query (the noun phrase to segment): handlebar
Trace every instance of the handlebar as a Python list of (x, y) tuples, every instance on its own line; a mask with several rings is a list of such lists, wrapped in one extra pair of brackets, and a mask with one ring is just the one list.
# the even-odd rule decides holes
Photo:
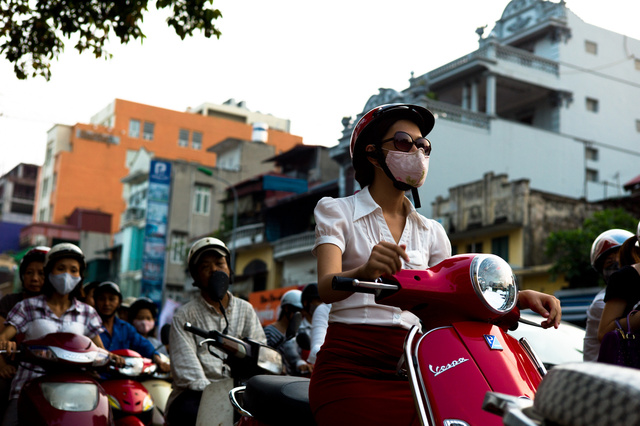
[(207, 331), (194, 326), (189, 322), (185, 322), (184, 326), (184, 330), (197, 335), (205, 339), (201, 344), (207, 343), (223, 350), (229, 354), (231, 354), (239, 358), (243, 358), (247, 356), (251, 356), (251, 345), (244, 341), (222, 333), (216, 330)]
[(400, 289), (400, 285), (365, 281), (361, 281), (357, 279), (338, 276), (334, 276), (332, 280), (332, 289), (339, 291), (346, 291), (362, 293), (377, 294), (381, 291), (386, 290), (396, 291)]

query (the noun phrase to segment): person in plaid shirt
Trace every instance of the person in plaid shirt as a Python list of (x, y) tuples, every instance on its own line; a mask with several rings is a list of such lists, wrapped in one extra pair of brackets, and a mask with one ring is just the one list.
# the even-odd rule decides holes
[[(6, 350), (9, 355), (16, 349), (16, 343), (10, 340), (18, 333), (24, 333), (27, 340), (39, 338), (49, 333), (66, 332), (81, 334), (90, 338), (98, 347), (104, 347), (100, 338), (103, 323), (94, 308), (80, 301), (85, 264), (83, 252), (76, 246), (69, 243), (63, 243), (55, 246), (47, 253), (44, 266), (45, 280), (42, 290), (42, 295), (24, 300), (16, 305), (8, 314), (5, 328), (0, 335), (0, 349)], [(3, 425), (13, 425), (18, 423), (17, 401), (21, 390), (26, 382), (43, 374), (42, 370), (31, 364), (21, 363), (12, 383), (9, 405), (5, 413)], [(118, 365), (123, 365), (125, 360), (112, 354)]]

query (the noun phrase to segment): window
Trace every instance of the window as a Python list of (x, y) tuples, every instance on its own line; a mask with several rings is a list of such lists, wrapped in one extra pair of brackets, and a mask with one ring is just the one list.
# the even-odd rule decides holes
[(143, 135), (143, 139), (146, 140), (152, 141), (154, 136), (154, 123), (148, 122), (144, 122)]
[(192, 145), (193, 149), (200, 150), (202, 147), (202, 133), (200, 132), (194, 131), (192, 135)]
[(590, 147), (586, 147), (585, 151), (585, 155), (587, 160), (596, 161), (598, 160), (598, 154), (599, 154), (597, 149)]
[(636, 128), (637, 132), (640, 132), (640, 119), (636, 120)]
[(591, 98), (586, 98), (586, 107), (587, 111), (594, 112), (598, 112), (599, 107), (599, 103), (598, 100)]
[(178, 145), (182, 147), (188, 147), (189, 143), (189, 130), (181, 129), (179, 129), (179, 136)]
[(596, 55), (597, 53), (597, 43), (590, 41), (585, 41), (585, 48), (586, 52), (592, 54)]
[(502, 258), (507, 262), (509, 262), (509, 241), (508, 236), (501, 236), (503, 237), (493, 238), (492, 241), (492, 253)]
[(598, 182), (599, 180), (598, 171), (594, 169), (586, 169), (586, 180), (589, 182)]
[(640, 70), (640, 59), (635, 59), (635, 68), (636, 70)]
[(195, 195), (193, 207), (193, 213), (207, 215), (209, 214), (211, 199), (211, 188), (206, 186), (196, 185), (195, 190)]
[(184, 263), (185, 257), (185, 252), (187, 249), (187, 235), (178, 233), (173, 233), (171, 237), (170, 254), (170, 262), (173, 264), (180, 264)]
[(52, 148), (50, 145), (46, 150), (45, 161), (44, 165), (49, 165), (51, 161), (52, 157)]
[(140, 121), (135, 119), (130, 119), (129, 128), (129, 137), (135, 138), (139, 138), (140, 134)]
[(48, 178), (44, 178), (42, 188), (41, 198), (47, 195), (48, 194), (49, 178), (47, 177)]
[(469, 253), (483, 253), (483, 251), (482, 242), (475, 242), (477, 243), (469, 244), (468, 243), (467, 248), (466, 252)]

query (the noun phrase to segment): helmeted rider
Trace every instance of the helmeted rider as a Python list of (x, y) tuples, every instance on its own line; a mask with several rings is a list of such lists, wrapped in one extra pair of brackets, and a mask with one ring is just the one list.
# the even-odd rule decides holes
[[(221, 387), (226, 394), (233, 386), (229, 370), (223, 363), (223, 354), (219, 353), (214, 356), (205, 345), (199, 346), (201, 338), (184, 330), (184, 324), (189, 321), (193, 326), (206, 330), (216, 330), (239, 339), (250, 338), (261, 343), (266, 343), (265, 335), (257, 315), (251, 305), (246, 301), (232, 295), (228, 290), (233, 275), (230, 263), (230, 251), (220, 239), (207, 237), (197, 240), (192, 246), (188, 255), (188, 269), (199, 292), (191, 301), (181, 306), (174, 312), (170, 332), (170, 347), (173, 384), (173, 390), (169, 398), (166, 419), (168, 425), (195, 424), (203, 392), (208, 386)], [(206, 419), (211, 424), (225, 424), (233, 420), (225, 418), (215, 419)]]
[[(619, 269), (619, 265), (617, 257), (618, 252), (621, 246), (629, 237), (634, 236), (631, 232), (620, 229), (611, 229), (601, 233), (593, 242), (590, 253), (590, 259), (591, 265), (603, 278), (607, 285), (611, 275)], [(583, 349), (583, 360), (596, 362), (600, 348), (600, 342), (598, 338), (598, 330), (605, 304), (604, 299), (606, 291), (606, 287), (598, 292), (587, 310), (587, 317)]]
[(106, 349), (110, 351), (125, 349), (130, 349), (135, 351), (144, 357), (153, 359), (162, 371), (167, 372), (170, 370), (170, 366), (155, 348), (150, 341), (144, 337), (129, 323), (117, 317), (116, 314), (122, 301), (122, 294), (120, 288), (116, 283), (110, 281), (106, 281), (99, 284), (94, 291), (95, 307), (99, 314), (102, 320), (104, 329), (100, 336)]

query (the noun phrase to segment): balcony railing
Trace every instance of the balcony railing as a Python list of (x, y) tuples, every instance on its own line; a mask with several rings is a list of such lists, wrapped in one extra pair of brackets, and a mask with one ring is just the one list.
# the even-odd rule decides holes
[(235, 241), (232, 240), (232, 233), (229, 231), (225, 233), (225, 237), (229, 242), (228, 246), (231, 248), (235, 247), (236, 249), (264, 242), (264, 223), (258, 223), (256, 224), (248, 225), (240, 227), (236, 230)]
[(275, 242), (274, 247), (274, 258), (278, 259), (300, 253), (310, 253), (311, 250), (315, 242), (315, 231), (310, 231), (298, 234), (283, 238)]
[(489, 43), (477, 50), (440, 67), (428, 73), (429, 80), (433, 80), (462, 66), (477, 60), (492, 60), (499, 59), (517, 63), (525, 67), (532, 68), (558, 76), (559, 70), (558, 62), (535, 55), (527, 51), (510, 46), (493, 43)]
[(474, 112), (454, 105), (438, 101), (428, 100), (427, 103), (427, 108), (438, 117), (441, 118), (480, 128), (489, 129), (490, 127), (490, 120), (489, 116), (483, 113)]

